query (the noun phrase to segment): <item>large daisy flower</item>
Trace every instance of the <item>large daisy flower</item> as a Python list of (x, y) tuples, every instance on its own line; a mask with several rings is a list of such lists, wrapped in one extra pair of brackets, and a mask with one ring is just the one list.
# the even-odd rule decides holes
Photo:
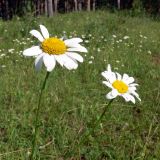
[(23, 55), (28, 56), (34, 56), (36, 57), (35, 64), (36, 69), (39, 70), (41, 67), (43, 62), (48, 72), (51, 72), (54, 68), (56, 64), (56, 60), (63, 68), (63, 66), (68, 69), (70, 70), (75, 69), (78, 67), (78, 62), (76, 61), (83, 62), (83, 57), (77, 53), (75, 52), (87, 52), (87, 49), (79, 44), (79, 43), (83, 41), (83, 40), (79, 38), (75, 38), (64, 40), (54, 37), (49, 37), (49, 33), (46, 27), (42, 25), (40, 25), (41, 34), (39, 31), (35, 30), (31, 30), (30, 33), (40, 41), (40, 45), (36, 46), (34, 46), (23, 51)]
[(117, 97), (118, 96), (122, 96), (127, 102), (130, 101), (134, 103), (135, 103), (135, 96), (140, 102), (141, 100), (137, 92), (136, 91), (136, 86), (139, 84), (134, 83), (134, 79), (133, 77), (129, 77), (127, 74), (123, 74), (123, 76), (116, 72), (112, 72), (111, 69), (110, 65), (108, 65), (108, 67), (106, 71), (102, 72), (102, 76), (107, 80), (102, 82), (108, 87), (112, 89), (106, 96), (107, 99), (113, 99)]

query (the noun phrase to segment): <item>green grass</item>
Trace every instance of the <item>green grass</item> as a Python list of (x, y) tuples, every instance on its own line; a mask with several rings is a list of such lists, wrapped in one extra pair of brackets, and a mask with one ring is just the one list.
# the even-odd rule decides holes
[[(39, 24), (44, 24), (48, 29), (51, 35), (60, 37), (64, 35), (65, 30), (65, 37), (82, 37), (84, 40), (84, 45), (89, 51), (87, 54), (81, 53), (85, 60), (75, 71), (69, 71), (57, 65), (55, 69), (50, 75), (43, 97), (40, 118), (40, 128), (38, 136), (38, 146), (46, 145), (45, 147), (36, 152), (38, 159), (51, 160), (75, 159), (98, 160), (106, 159), (113, 160), (139, 160), (143, 159), (150, 160), (159, 160), (160, 154), (160, 51), (160, 22), (153, 20), (149, 18), (127, 17), (117, 13), (113, 14), (106, 12), (99, 11), (87, 13), (87, 12), (58, 15), (52, 18), (41, 17), (35, 18), (29, 16), (22, 19), (15, 19), (11, 21), (4, 22), (0, 21), (0, 126), (0, 159), (7, 160), (23, 160), (28, 158), (28, 150), (31, 146), (33, 129), (33, 124), (35, 117), (35, 111), (38, 101), (39, 90), (45, 76), (45, 67), (39, 73), (34, 70), (34, 58), (22, 57), (22, 51), (27, 48), (39, 42), (28, 33), (32, 29), (39, 29)], [(102, 84), (103, 78), (100, 73), (105, 70), (108, 64), (111, 64), (113, 70), (122, 74), (126, 73), (134, 77), (139, 85), (138, 92), (142, 100), (141, 104), (138, 100), (134, 106), (132, 103), (127, 103), (121, 98), (116, 98), (111, 107), (107, 111), (99, 126), (98, 125), (93, 134), (83, 140), (83, 136), (91, 129), (95, 120), (99, 118), (105, 106), (109, 101), (104, 97), (110, 90)], [(124, 40), (124, 36), (129, 36), (129, 39)], [(11, 52), (9, 49), (15, 49)]]

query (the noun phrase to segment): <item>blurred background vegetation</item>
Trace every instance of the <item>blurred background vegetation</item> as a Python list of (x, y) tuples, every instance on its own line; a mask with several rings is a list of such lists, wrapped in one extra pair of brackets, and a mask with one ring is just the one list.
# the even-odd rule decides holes
[(137, 12), (139, 14), (144, 13), (148, 13), (154, 15), (160, 15), (160, 0), (0, 0), (0, 18), (4, 19), (5, 20), (12, 19), (15, 15), (18, 16), (25, 16), (29, 14), (31, 14), (35, 16), (42, 15), (51, 16), (55, 16), (57, 12), (62, 13), (63, 13), (75, 11), (77, 12), (86, 10), (88, 11), (100, 9), (109, 9), (113, 11), (120, 10), (128, 10), (133, 11), (136, 16)]

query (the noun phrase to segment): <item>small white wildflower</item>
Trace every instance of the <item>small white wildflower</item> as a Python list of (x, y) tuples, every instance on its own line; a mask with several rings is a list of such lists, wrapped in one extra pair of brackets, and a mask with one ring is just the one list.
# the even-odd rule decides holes
[(81, 36), (84, 40), (85, 36), (85, 35), (81, 35)]
[(78, 62), (83, 62), (83, 57), (79, 54), (76, 52), (82, 52), (86, 53), (87, 51), (87, 49), (80, 44), (83, 40), (80, 38), (73, 38), (65, 40), (60, 39), (55, 37), (51, 37), (50, 38), (49, 33), (46, 27), (42, 25), (40, 25), (41, 34), (39, 31), (35, 30), (30, 31), (31, 34), (38, 39), (41, 43), (42, 44), (35, 46), (31, 46), (33, 47), (24, 50), (23, 53), (24, 56), (31, 56), (36, 57), (35, 64), (36, 70), (40, 70), (42, 66), (43, 62), (48, 72), (51, 72), (55, 67), (57, 61), (62, 67), (64, 67), (68, 69), (68, 70), (77, 69), (78, 65)]
[(5, 65), (0, 66), (3, 68), (4, 68), (7, 66)]
[(116, 70), (118, 70), (118, 67), (113, 68)]
[(142, 38), (147, 39), (147, 37), (145, 36)]
[(86, 40), (83, 42), (88, 43), (89, 43), (89, 40)]
[(94, 59), (94, 56), (89, 57), (92, 59)]
[(87, 63), (92, 64), (94, 62), (91, 60)]
[(150, 54), (152, 54), (150, 50), (149, 49), (148, 54), (152, 55)]
[(104, 84), (108, 87), (112, 89), (106, 96), (107, 99), (113, 99), (117, 97), (118, 96), (120, 96), (124, 98), (126, 102), (132, 101), (130, 102), (134, 103), (136, 102), (135, 97), (140, 101), (141, 101), (137, 92), (136, 91), (137, 88), (135, 87), (139, 84), (133, 82), (136, 80), (132, 77), (130, 77), (126, 74), (121, 75), (117, 72), (112, 72), (111, 67), (109, 64), (107, 70), (101, 73), (102, 75), (106, 80), (107, 81), (103, 81), (103, 85)]
[(99, 48), (96, 50), (99, 52), (102, 50)]
[(130, 36), (124, 36), (123, 39), (125, 39), (125, 40), (130, 38), (128, 37)]
[(124, 67), (124, 64), (120, 65), (123, 67)]
[(2, 57), (7, 56), (5, 54), (1, 54), (0, 56)]

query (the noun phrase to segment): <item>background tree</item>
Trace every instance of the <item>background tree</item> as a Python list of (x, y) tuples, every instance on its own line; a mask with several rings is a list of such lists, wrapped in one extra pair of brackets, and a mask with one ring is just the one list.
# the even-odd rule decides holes
[(48, 15), (49, 17), (53, 16), (53, 1), (51, 0), (47, 0), (47, 7)]

